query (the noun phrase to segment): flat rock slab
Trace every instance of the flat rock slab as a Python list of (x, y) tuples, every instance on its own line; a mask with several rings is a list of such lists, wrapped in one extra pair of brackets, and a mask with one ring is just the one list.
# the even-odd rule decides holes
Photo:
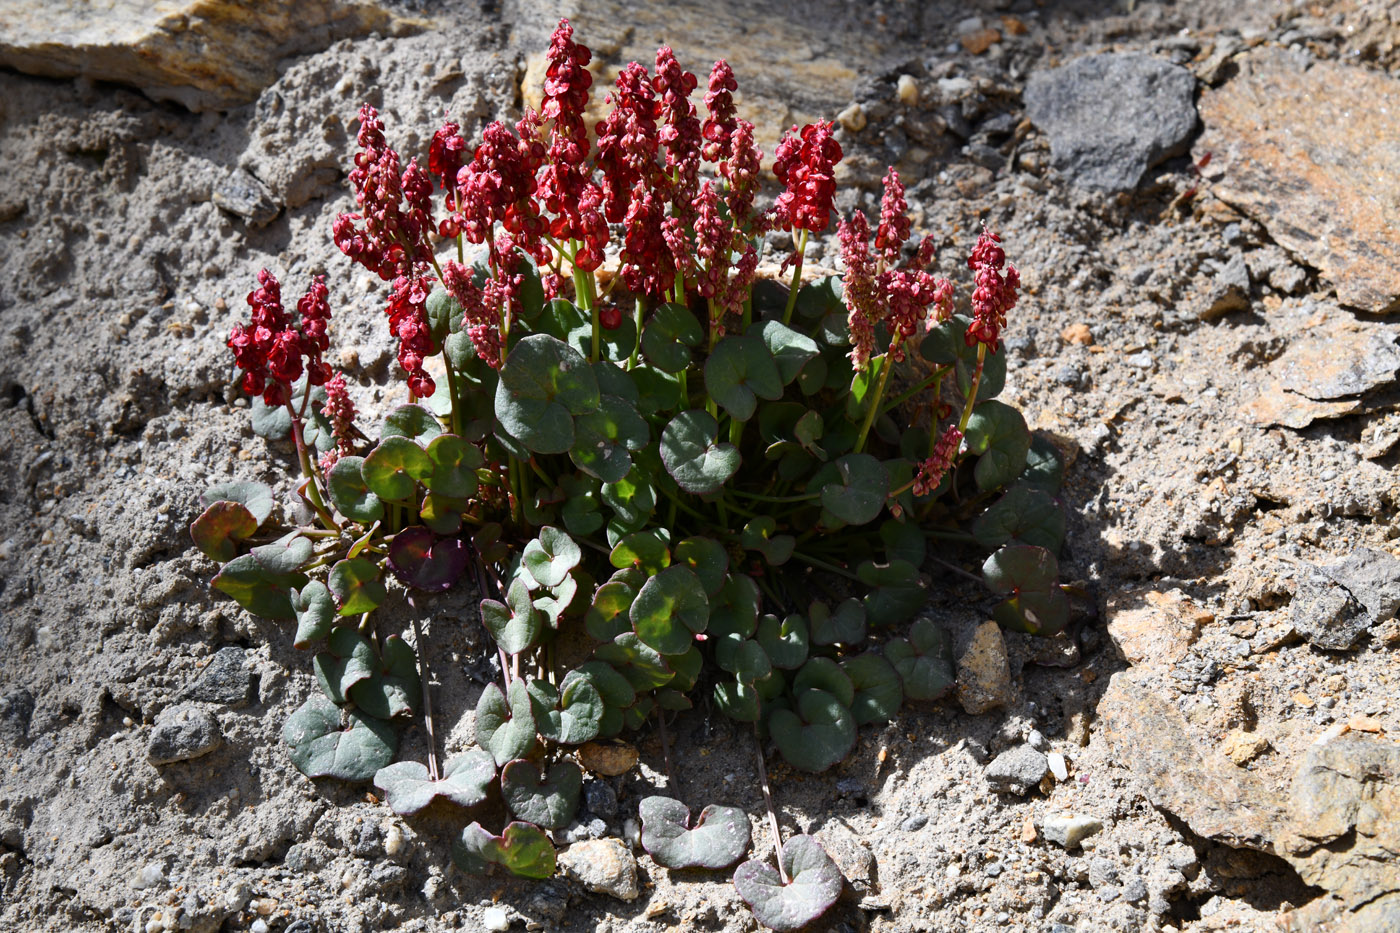
[(1203, 93), (1198, 107), (1206, 129), (1196, 145), (1197, 154), (1214, 153), (1207, 173), (1214, 195), (1261, 222), (1277, 243), (1315, 268), (1335, 287), (1341, 304), (1380, 314), (1400, 309), (1400, 193), (1400, 148), (1393, 144), (1395, 115), (1400, 112), (1400, 81), (1372, 71), (1272, 48), (1261, 48), (1237, 59), (1240, 68), (1233, 80)]
[(1198, 120), (1193, 99), (1197, 82), (1189, 71), (1155, 56), (1136, 53), (1111, 53), (1083, 57), (1060, 67), (1032, 74), (1023, 94), (1029, 120), (1049, 136), (1053, 166), (1081, 186), (1110, 192), (1134, 190), (1148, 169), (1170, 157), (1184, 153)]
[(69, 78), (80, 76), (134, 86), (155, 99), (174, 100), (195, 111), (227, 109), (251, 101), (277, 78), (276, 62), (287, 56), (324, 49), (338, 39), (377, 32), (407, 32), (418, 26), (374, 2), (359, 0), (304, 0), (295, 4), (230, 2), (223, 0), (106, 0), (7, 0), (0, 22), (0, 66), (46, 77)]

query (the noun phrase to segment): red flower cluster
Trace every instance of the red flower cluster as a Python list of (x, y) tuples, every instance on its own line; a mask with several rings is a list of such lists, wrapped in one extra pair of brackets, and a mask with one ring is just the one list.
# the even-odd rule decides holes
[(732, 70), (724, 59), (714, 63), (709, 79), (708, 90), (704, 100), (708, 116), (702, 127), (702, 135), (705, 142), (702, 151), (703, 157), (710, 162), (728, 161), (732, 153), (732, 138), (736, 128), (736, 112), (732, 94), (738, 88)]
[(843, 157), (842, 149), (833, 136), (833, 125), (828, 120), (805, 126), (798, 135), (796, 127), (780, 142), (775, 153), (773, 171), (785, 188), (775, 204), (775, 218), (780, 229), (797, 228), (819, 233), (828, 226), (836, 188), (834, 169)]
[(453, 208), (453, 194), (455, 190), (457, 175), (465, 161), (466, 141), (460, 134), (460, 125), (448, 119), (435, 133), (429, 147), (428, 162), (429, 172), (438, 177), (440, 185), (446, 190), (448, 210)]
[(696, 76), (682, 68), (670, 47), (664, 46), (657, 50), (653, 86), (660, 99), (658, 114), (662, 121), (658, 138), (665, 151), (666, 174), (674, 181), (670, 197), (672, 208), (687, 227), (693, 218), (692, 202), (697, 194), (702, 143), (702, 127), (694, 106), (688, 100), (698, 83)]
[(921, 496), (934, 492), (955, 462), (964, 434), (954, 425), (948, 425), (940, 437), (930, 457), (920, 463), (912, 488), (914, 495)]
[(432, 230), (431, 180), (414, 159), (402, 170), (399, 154), (387, 145), (377, 110), (366, 104), (360, 108), (360, 127), (357, 138), (361, 151), (355, 156), (355, 167), (349, 175), (361, 213), (339, 215), (333, 225), (334, 241), (344, 254), (387, 281), (401, 275), (411, 274), (414, 267), (431, 261), (432, 253), (427, 234)]
[(439, 351), (433, 340), (426, 310), (426, 304), (432, 280), (421, 276), (400, 276), (394, 280), (385, 311), (389, 317), (392, 334), (399, 340), (398, 361), (408, 375), (408, 384), (414, 395), (420, 398), (431, 397), (436, 389), (434, 381), (424, 368), (425, 359)]
[(663, 231), (667, 218), (665, 201), (656, 192), (643, 186), (631, 200), (625, 220), (621, 271), (626, 285), (633, 293), (658, 296), (675, 283), (675, 268), (670, 247)]
[(598, 146), (597, 165), (602, 174), (606, 217), (610, 223), (621, 223), (626, 218), (632, 199), (655, 184), (658, 167), (656, 162), (659, 146), (656, 118), (658, 107), (650, 76), (641, 64), (633, 61), (623, 69), (617, 79), (615, 92), (609, 97), (615, 108), (598, 127)]
[(469, 242), (480, 244), (491, 240), (497, 222), (533, 254), (538, 254), (547, 225), (541, 216), (536, 198), (536, 174), (545, 159), (545, 146), (534, 136), (538, 121), (531, 111), (518, 124), (519, 136), (498, 120), (484, 128), (482, 143), (476, 148), (471, 162), (459, 171), (456, 177), (458, 211), (442, 224), (443, 235), (454, 236), (460, 231)]
[(324, 454), (320, 460), (320, 465), (323, 473), (327, 473), (342, 456), (348, 456), (354, 454), (354, 439), (355, 429), (353, 423), (357, 413), (354, 405), (348, 394), (343, 373), (336, 372), (325, 384), (327, 400), (322, 409), (323, 415), (330, 421), (336, 442), (336, 446)]
[(972, 297), (973, 321), (969, 326), (964, 339), (969, 347), (981, 343), (994, 353), (998, 350), (1000, 330), (1006, 326), (1006, 313), (1016, 304), (1019, 274), (1015, 266), (1008, 266), (1004, 276), (999, 272), (1005, 264), (1005, 252), (1000, 246), (1000, 236), (985, 227), (968, 260), (968, 265), (975, 273), (975, 287)]
[(590, 142), (583, 118), (593, 77), (585, 67), (591, 60), (591, 50), (572, 41), (573, 30), (567, 19), (562, 19), (552, 36), (547, 56), (548, 65), (544, 85), (542, 113), (544, 119), (553, 121), (547, 162), (538, 181), (540, 194), (548, 210), (555, 217), (549, 230), (554, 237), (582, 239), (582, 223), (579, 204), (585, 188), (592, 184), (582, 168), (590, 150)]
[(903, 186), (893, 167), (886, 175), (881, 224), (876, 239), (879, 259), (871, 249), (869, 221), (858, 211), (850, 220), (839, 223), (838, 235), (847, 272), (843, 282), (852, 347), (850, 356), (857, 369), (867, 364), (874, 347), (877, 325), (884, 324), (892, 338), (889, 354), (894, 362), (904, 359), (903, 344), (914, 335), (921, 320), (927, 330), (952, 316), (952, 283), (924, 271), (933, 259), (931, 240), (924, 240), (914, 268), (887, 268), (892, 262), (897, 261), (909, 231), (909, 223), (893, 216), (904, 205)]
[(281, 303), (280, 283), (270, 271), (263, 269), (258, 274), (259, 287), (246, 296), (252, 311), (250, 324), (236, 324), (226, 344), (233, 351), (236, 365), (244, 371), (241, 386), (249, 396), (261, 396), (268, 406), (280, 406), (291, 400), (291, 385), (306, 373), (310, 385), (322, 385), (330, 376), (330, 367), (320, 359), (329, 346), (327, 329), (331, 314), (327, 300), (328, 291), (323, 276), (315, 276), (307, 294), (298, 301), (299, 325), (293, 326)]
[(733, 133), (729, 140), (730, 151), (728, 160), (720, 163), (719, 172), (729, 185), (727, 201), (731, 217), (738, 228), (756, 236), (764, 232), (755, 215), (753, 204), (758, 189), (762, 152), (755, 143), (753, 123), (737, 118)]

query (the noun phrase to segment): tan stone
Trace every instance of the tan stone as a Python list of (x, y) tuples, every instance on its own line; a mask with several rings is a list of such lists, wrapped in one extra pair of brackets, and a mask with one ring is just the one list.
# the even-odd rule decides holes
[(960, 37), (960, 42), (967, 51), (974, 55), (981, 55), (994, 44), (1001, 40), (1001, 35), (999, 31), (993, 28), (984, 28)]
[(580, 747), (578, 754), (580, 761), (585, 769), (593, 773), (611, 777), (626, 773), (639, 762), (639, 753), (635, 746), (624, 743), (608, 743), (590, 742)]
[(636, 900), (640, 893), (636, 859), (620, 839), (606, 838), (578, 842), (561, 851), (558, 856), (558, 868), (565, 876), (577, 881), (590, 890), (626, 901)]
[(1111, 597), (1108, 602), (1108, 633), (1120, 655), (1132, 664), (1169, 664), (1180, 660), (1198, 637), (1201, 627), (1214, 618), (1178, 591), (1164, 593), (1154, 590), (1127, 593)]
[(1226, 735), (1221, 744), (1221, 751), (1236, 764), (1243, 766), (1265, 752), (1270, 746), (1268, 741), (1262, 736), (1236, 729)]
[(1207, 172), (1214, 195), (1264, 224), (1273, 240), (1318, 270), (1334, 285), (1341, 303), (1375, 313), (1400, 308), (1400, 217), (1392, 207), (1400, 198), (1400, 150), (1377, 142), (1394, 136), (1394, 115), (1400, 111), (1400, 81), (1373, 70), (1293, 54), (1277, 47), (1263, 47), (1236, 59), (1240, 71), (1221, 87), (1203, 91), (1198, 108), (1206, 129), (1196, 144), (1195, 155), (1214, 154)]
[(1067, 326), (1061, 332), (1061, 337), (1069, 344), (1087, 346), (1094, 342), (1092, 333), (1087, 325), (1081, 322)]
[(987, 620), (975, 630), (967, 647), (957, 660), (957, 674), (956, 697), (966, 712), (977, 715), (1008, 705), (1012, 698), (1012, 688), (1005, 644), (1000, 628), (994, 621)]
[(64, 78), (80, 76), (136, 86), (153, 98), (178, 101), (193, 110), (226, 109), (252, 100), (277, 78), (277, 61), (288, 56), (324, 49), (340, 38), (363, 35), (373, 31), (403, 33), (427, 24), (401, 17), (371, 0), (304, 0), (295, 4), (230, 2), (221, 0), (7, 0), (0, 22), (0, 65), (31, 74)]

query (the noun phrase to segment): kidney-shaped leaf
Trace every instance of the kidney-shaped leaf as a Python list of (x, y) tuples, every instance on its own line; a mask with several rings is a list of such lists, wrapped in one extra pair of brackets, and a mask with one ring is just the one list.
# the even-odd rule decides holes
[(895, 716), (903, 699), (903, 692), (900, 678), (894, 667), (884, 658), (877, 654), (867, 653), (842, 661), (842, 667), (851, 679), (856, 691), (850, 708), (857, 725), (887, 722)]
[(823, 602), (813, 601), (809, 608), (812, 642), (821, 646), (858, 644), (865, 638), (867, 621), (865, 608), (861, 602), (854, 598), (848, 598), (838, 605), (834, 613)]
[(879, 460), (867, 454), (847, 454), (822, 468), (811, 482), (811, 486), (820, 490), (822, 505), (827, 513), (846, 524), (859, 525), (873, 521), (883, 510), (889, 490), (889, 477), (887, 469)]
[(483, 623), (502, 650), (511, 655), (519, 654), (533, 646), (543, 627), (543, 618), (530, 597), (529, 589), (518, 575), (507, 589), (507, 604), (488, 599), (482, 600), (480, 606)]
[(809, 361), (819, 355), (819, 347), (813, 339), (775, 320), (765, 320), (755, 324), (753, 328), (763, 340), (778, 366), (781, 379), (784, 385), (791, 383)]
[(696, 409), (683, 412), (672, 419), (661, 435), (661, 457), (667, 471), (684, 490), (701, 495), (716, 491), (733, 475), (740, 465), (740, 453), (732, 444), (717, 442), (718, 422), (707, 412)]
[(292, 606), (298, 622), (293, 647), (300, 649), (306, 648), (312, 643), (328, 636), (335, 621), (336, 613), (334, 602), (326, 586), (318, 581), (311, 581), (299, 590), (293, 590), (290, 595)]
[(568, 452), (574, 442), (573, 416), (596, 410), (599, 406), (600, 394), (596, 377), (586, 358), (563, 341), (547, 334), (534, 334), (525, 337), (511, 350), (500, 372), (500, 380), (495, 397), (495, 413), (505, 430), (535, 453), (556, 454)]
[(328, 587), (340, 603), (339, 614), (344, 615), (355, 615), (370, 611), (382, 603), (387, 594), (378, 566), (365, 558), (353, 558), (337, 562), (332, 568), (328, 576)]
[(582, 553), (578, 544), (563, 530), (550, 526), (544, 526), (537, 537), (527, 544), (522, 555), (522, 562), (533, 578), (543, 587), (552, 587), (560, 585), (571, 570), (578, 565), (582, 558)]
[(543, 776), (532, 761), (514, 760), (504, 766), (500, 777), (503, 797), (514, 816), (548, 829), (561, 829), (572, 821), (577, 811), (582, 779), (581, 767), (571, 759), (564, 759), (551, 766)]
[(381, 440), (390, 437), (402, 437), (425, 445), (443, 433), (441, 424), (435, 415), (424, 406), (415, 404), (405, 404), (397, 407), (387, 415), (381, 430)]
[(388, 552), (388, 567), (404, 585), (431, 592), (443, 592), (450, 588), (459, 578), (467, 566), (468, 554), (465, 542), (456, 537), (440, 537), (426, 527), (411, 526), (398, 532), (391, 543)]
[(484, 874), (492, 864), (500, 864), (518, 876), (540, 879), (551, 877), (555, 873), (556, 857), (553, 845), (540, 827), (522, 822), (514, 822), (506, 826), (501, 836), (494, 836), (474, 821), (463, 830), (452, 846), (453, 861), (461, 870), (474, 874)]
[(222, 563), (237, 557), (237, 544), (256, 533), (258, 524), (251, 512), (242, 503), (224, 500), (211, 503), (190, 527), (191, 538), (198, 549), (207, 556)]
[(782, 864), (790, 880), (784, 885), (778, 872), (767, 860), (751, 860), (740, 865), (734, 876), (735, 887), (761, 924), (781, 933), (799, 929), (819, 917), (836, 902), (841, 893), (844, 881), (840, 870), (819, 843), (810, 835), (795, 835), (781, 849)]
[(780, 621), (776, 615), (766, 614), (760, 619), (756, 637), (774, 667), (792, 670), (802, 667), (807, 658), (810, 644), (809, 627), (807, 621), (799, 615), (791, 614)]
[(981, 546), (990, 550), (1014, 539), (1021, 543), (1036, 545), (1057, 553), (1063, 541), (1066, 522), (1064, 513), (1049, 491), (1022, 481), (1013, 486), (975, 520), (970, 531)]
[(276, 575), (268, 571), (250, 554), (244, 554), (226, 563), (211, 582), (212, 586), (228, 595), (244, 608), (257, 615), (273, 619), (292, 619), (296, 616), (289, 597), (289, 590), (306, 585), (307, 579), (303, 574)]
[(367, 524), (380, 520), (384, 514), (384, 505), (377, 495), (370, 490), (364, 478), (363, 469), (364, 457), (348, 456), (340, 458), (331, 469), (328, 478), (328, 487), (332, 503), (344, 515), (351, 520)]
[(495, 683), (487, 685), (478, 701), (475, 724), (477, 743), (491, 753), (499, 766), (528, 754), (536, 747), (536, 728), (529, 694), (523, 681), (518, 679), (510, 684), (508, 696)]
[(671, 566), (646, 581), (631, 604), (629, 616), (639, 639), (662, 654), (677, 655), (685, 652), (693, 640), (694, 634), (705, 630), (709, 619), (709, 601), (698, 576), (686, 566)]
[(388, 805), (394, 813), (405, 816), (420, 812), (439, 796), (463, 807), (472, 807), (486, 799), (488, 789), (496, 778), (496, 768), (491, 756), (481, 749), (473, 748), (448, 760), (445, 764), (441, 778), (436, 781), (430, 779), (428, 769), (419, 762), (398, 762), (381, 769), (374, 777), (374, 785), (385, 793)]
[(797, 712), (780, 708), (774, 709), (769, 718), (769, 730), (784, 758), (794, 767), (815, 773), (824, 771), (845, 758), (854, 746), (857, 735), (857, 726), (849, 708), (835, 696), (823, 690), (804, 690), (797, 697)]
[(593, 681), (575, 671), (566, 676), (560, 691), (543, 679), (532, 680), (527, 688), (531, 696), (536, 727), (541, 736), (558, 744), (581, 745), (597, 737), (606, 706)]
[(641, 347), (643, 355), (660, 370), (671, 373), (679, 372), (685, 369), (691, 360), (690, 348), (698, 346), (704, 337), (701, 326), (693, 313), (683, 305), (667, 303), (658, 307), (643, 329)]
[(341, 710), (322, 696), (311, 697), (288, 718), (283, 730), (283, 738), (291, 748), (290, 757), (297, 768), (309, 777), (330, 777), (353, 782), (367, 781), (391, 761), (397, 747), (397, 735), (391, 724), (352, 711), (348, 715), (348, 726), (342, 727)]
[(641, 800), (639, 807), (642, 846), (658, 864), (671, 869), (701, 868), (722, 869), (735, 864), (748, 850), (751, 840), (751, 827), (745, 811), (735, 807), (712, 805), (706, 806), (692, 828), (690, 824), (690, 810), (680, 801), (661, 796), (649, 796)]
[(201, 496), (201, 505), (207, 507), (217, 502), (224, 501), (241, 503), (253, 518), (258, 527), (270, 516), (273, 505), (273, 496), (270, 487), (258, 482), (247, 481), (218, 484), (207, 488)]
[(402, 436), (392, 435), (386, 437), (366, 456), (361, 465), (361, 473), (367, 488), (381, 499), (394, 502), (405, 502), (413, 499), (417, 484), (433, 474), (434, 464), (422, 447), (412, 440)]
[(945, 695), (955, 682), (948, 635), (929, 619), (919, 619), (912, 626), (909, 639), (895, 638), (885, 646), (884, 655), (900, 676), (905, 695), (912, 700), (936, 700)]
[(1008, 484), (1020, 474), (1026, 465), (1031, 443), (1031, 435), (1023, 417), (1017, 409), (998, 401), (990, 400), (977, 404), (968, 422), (965, 444), (968, 451), (980, 456), (974, 468), (974, 477), (980, 490), (990, 490)]
[(385, 640), (383, 652), (374, 668), (372, 676), (348, 688), (348, 695), (357, 707), (374, 717), (384, 719), (410, 715), (417, 711), (423, 693), (415, 653), (400, 636), (394, 635)]
[(479, 449), (461, 437), (450, 434), (443, 434), (434, 438), (428, 445), (426, 452), (432, 463), (431, 473), (422, 481), (428, 489), (441, 496), (451, 498), (468, 498), (475, 495), (478, 489), (478, 480), (475, 470), (484, 463)]

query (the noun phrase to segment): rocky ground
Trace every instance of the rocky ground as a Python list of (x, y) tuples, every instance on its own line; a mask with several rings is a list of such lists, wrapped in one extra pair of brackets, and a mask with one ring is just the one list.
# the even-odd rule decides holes
[[(174, 3), (160, 29), (120, 10), (94, 22), (87, 4), (17, 1), (0, 30), (0, 431), (0, 887), (0, 916), (8, 930), (346, 931), (391, 929), (748, 930), (756, 926), (726, 878), (668, 873), (631, 846), (637, 800), (667, 782), (657, 735), (634, 735), (641, 763), (617, 778), (594, 777), (582, 823), (564, 875), (545, 883), (465, 876), (449, 865), (450, 814), (400, 820), (364, 790), (304, 779), (279, 740), (283, 719), (316, 685), (288, 630), (250, 616), (208, 590), (213, 565), (188, 544), (201, 488), (228, 478), (262, 479), (289, 493), (290, 453), (253, 436), (222, 345), (261, 266), (299, 290), (312, 272), (329, 272), (341, 359), (366, 373), (355, 398), (370, 410), (393, 400), (393, 353), (374, 291), (330, 244), (330, 220), (347, 206), (348, 124), (362, 99), (378, 105), (400, 150), (419, 153), (446, 109), (470, 129), (528, 100), (544, 38), (562, 13), (600, 56), (600, 79), (666, 41), (697, 72), (724, 54), (739, 75), (744, 110), (769, 130), (838, 114), (846, 153), (841, 210), (876, 207), (884, 167), (897, 164), (950, 275), (984, 221), (1000, 230), (1027, 286), (1008, 330), (1009, 395), (1067, 454), (1070, 533), (1061, 568), (1083, 591), (1071, 632), (1049, 641), (999, 633), (982, 590), (943, 575), (927, 612), (956, 636), (959, 681), (955, 697), (863, 734), (857, 754), (825, 776), (774, 772), (784, 832), (815, 831), (849, 879), (844, 900), (814, 927), (829, 930), (1400, 930), (1400, 648), (1399, 327), (1389, 315), (1400, 300), (1400, 158), (1393, 116), (1400, 104), (1400, 16), (1384, 2), (898, 2), (633, 3), (613, 0), (300, 5), (298, 15), (247, 22), (216, 2)], [(702, 709), (674, 723), (670, 794), (745, 807), (767, 844), (749, 739)], [(481, 640), (468, 591), (428, 607), (435, 689), (449, 752), (469, 742)], [(815, 265), (837, 263), (830, 243), (815, 245)]]

